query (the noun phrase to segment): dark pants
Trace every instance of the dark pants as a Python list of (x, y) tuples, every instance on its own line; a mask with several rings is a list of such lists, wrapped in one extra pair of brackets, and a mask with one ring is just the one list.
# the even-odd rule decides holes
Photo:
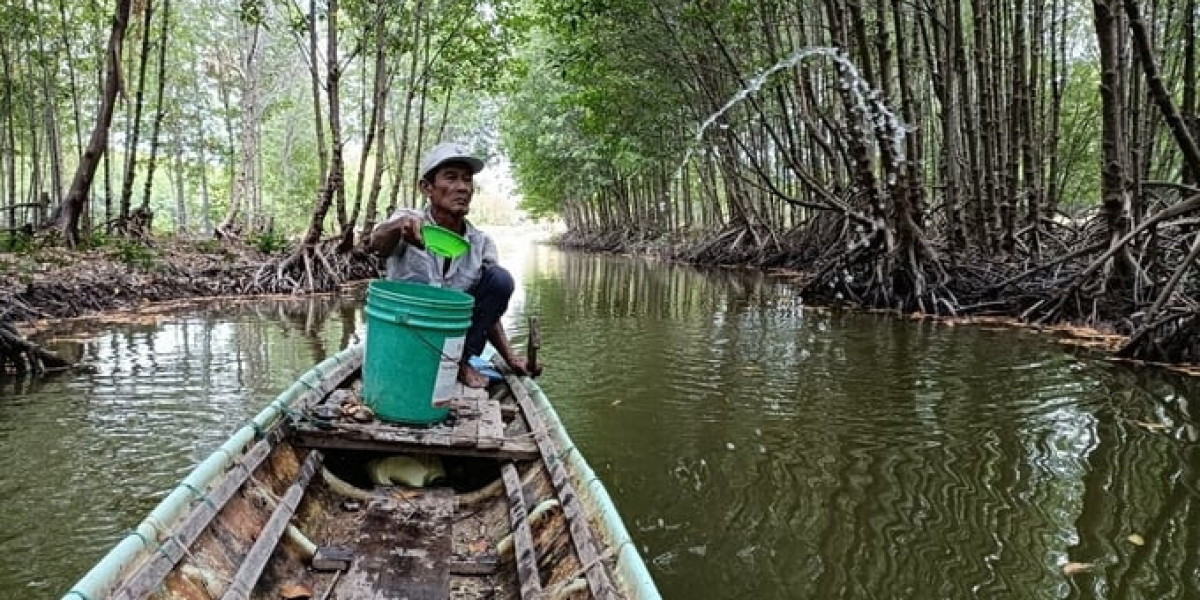
[(508, 271), (501, 267), (494, 265), (484, 268), (480, 280), (466, 292), (475, 299), (475, 303), (470, 327), (466, 335), (463, 360), (479, 355), (487, 342), (488, 333), (493, 329), (507, 309), (509, 301), (514, 291), (514, 281)]

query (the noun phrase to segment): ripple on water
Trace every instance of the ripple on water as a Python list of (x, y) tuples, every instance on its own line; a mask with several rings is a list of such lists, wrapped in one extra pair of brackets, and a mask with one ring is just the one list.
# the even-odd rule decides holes
[[(818, 597), (1060, 597), (1070, 586), (1061, 575), (1061, 563), (1084, 558), (1077, 529), (1089, 510), (1087, 481), (1096, 467), (1092, 459), (1112, 409), (1103, 387), (1079, 361), (1036, 339), (999, 332), (969, 332), (868, 318), (823, 317), (788, 323), (786, 330), (762, 330), (756, 319), (725, 316), (719, 321), (676, 322), (670, 343), (644, 351), (648, 336), (627, 334), (608, 348), (611, 364), (620, 367), (624, 402), (617, 410), (563, 411), (576, 441), (619, 471), (646, 469), (665, 477), (615, 478), (622, 511), (637, 523), (636, 533), (669, 597), (733, 597), (707, 590), (739, 590), (740, 597), (773, 598)], [(1106, 541), (1086, 550), (1088, 556), (1116, 554), (1120, 546)], [(568, 398), (589, 397), (587, 388), (566, 385)], [(564, 387), (553, 375), (546, 385), (554, 397)], [(668, 459), (660, 464), (649, 458), (661, 452)]]
[[(163, 320), (150, 330), (143, 325), (118, 326), (85, 334), (71, 333), (85, 362), (94, 366), (94, 371), (64, 375), (37, 382), (3, 382), (5, 396), (0, 404), (0, 448), (7, 467), (0, 473), (0, 547), (0, 598), (57, 598), (151, 510), (179, 480), (284, 387), (280, 382), (309, 368), (314, 361), (309, 341), (295, 345), (286, 326), (267, 320), (240, 321), (234, 313), (223, 312), (218, 316), (203, 315), (174, 321)], [(328, 321), (322, 335), (339, 340), (342, 322)], [(287, 309), (280, 309), (275, 318), (287, 318)]]
[[(921, 598), (1200, 597), (1199, 507), (1200, 446), (1182, 442), (1188, 399), (1200, 396), (1195, 386), (1073, 358), (1041, 339), (1018, 332), (908, 322), (875, 315), (813, 311), (797, 305), (793, 290), (736, 273), (699, 274), (676, 266), (544, 252), (524, 301), (541, 318), (546, 389), (574, 440), (613, 496), (666, 598)], [(99, 366), (97, 373), (19, 390), (0, 404), (0, 448), (13, 466), (0, 474), (0, 542), (0, 597), (55, 597), (160, 499), (165, 490), (293, 379), (342, 340), (342, 324), (327, 325), (316, 341), (297, 333), (320, 318), (273, 309), (251, 315), (222, 314), (102, 332), (84, 350)], [(1060, 571), (1067, 561), (1096, 562), (1097, 572), (1068, 581)], [(1126, 541), (1134, 531), (1147, 537), (1143, 548)]]

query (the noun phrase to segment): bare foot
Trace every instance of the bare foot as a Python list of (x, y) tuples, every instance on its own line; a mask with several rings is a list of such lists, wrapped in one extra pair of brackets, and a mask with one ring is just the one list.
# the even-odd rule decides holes
[(460, 364), (458, 375), (458, 381), (467, 387), (479, 389), (484, 388), (488, 385), (489, 381), (487, 377), (477, 370), (468, 364)]

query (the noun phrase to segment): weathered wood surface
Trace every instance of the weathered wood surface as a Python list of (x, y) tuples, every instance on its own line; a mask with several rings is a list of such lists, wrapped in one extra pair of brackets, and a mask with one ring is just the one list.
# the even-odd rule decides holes
[(530, 426), (555, 488), (571, 533), (571, 538), (580, 561), (585, 568), (585, 574), (594, 598), (601, 600), (616, 600), (620, 597), (615, 590), (602, 559), (598, 544), (580, 502), (573, 489), (558, 445), (551, 437), (524, 385), (516, 376), (509, 374), (505, 376)]
[(451, 434), (458, 443), (478, 448), (478, 434), (481, 415), (478, 398), (461, 398), (456, 400), (452, 410), (452, 418)]
[(147, 597), (159, 588), (163, 579), (182, 558), (190, 547), (253, 472), (259, 467), (270, 453), (280, 431), (276, 429), (265, 439), (260, 441), (232, 466), (229, 473), (222, 482), (208, 493), (206, 501), (199, 501), (195, 508), (180, 524), (168, 539), (163, 542), (158, 553), (150, 560), (120, 589), (113, 594), (112, 600), (133, 600)]
[(300, 420), (294, 424), (294, 436), (297, 444), (303, 447), (330, 449), (383, 451), (397, 453), (418, 452), (495, 458), (501, 460), (531, 460), (540, 457), (536, 444), (529, 437), (515, 438), (505, 437), (503, 417), (499, 402), (489, 399), (484, 390), (472, 390), (451, 402), (452, 415), (451, 424), (429, 427), (409, 426), (378, 421), (361, 423), (346, 419), (335, 421), (332, 428), (326, 429), (309, 420)]
[(277, 545), (301, 500), (309, 483), (322, 464), (322, 455), (315, 451), (310, 453), (301, 468), (296, 480), (276, 506), (269, 521), (259, 534), (252, 548), (239, 568), (232, 583), (221, 600), (244, 600), (248, 599), (269, 559), (274, 552)]
[(335, 588), (334, 598), (368, 598), (376, 600), (444, 600), (450, 596), (450, 568), (453, 549), (452, 522), (454, 507), (454, 491), (449, 488), (433, 488), (416, 498), (408, 499), (387, 498), (369, 505), (359, 533), (354, 564)]
[(507, 463), (500, 467), (509, 507), (510, 525), (513, 537), (513, 547), (516, 559), (518, 579), (520, 584), (520, 595), (522, 599), (540, 598), (542, 591), (536, 549), (533, 543), (524, 494), (519, 475), (513, 463)]
[(528, 334), (526, 364), (527, 371), (535, 375), (539, 374), (538, 353), (541, 344), (540, 339), (540, 329), (537, 317), (530, 316), (528, 320)]
[(451, 446), (422, 443), (414, 441), (381, 440), (366, 436), (342, 437), (330, 435), (324, 432), (305, 432), (296, 433), (295, 442), (298, 447), (318, 449), (341, 450), (354, 450), (393, 453), (418, 453), (489, 458), (501, 460), (536, 460), (536, 448), (532, 442), (507, 442), (499, 449), (482, 449), (472, 446)]
[(478, 423), (478, 447), (487, 449), (498, 448), (505, 442), (504, 425), (499, 402), (491, 400), (484, 400), (479, 403), (482, 415)]
[(467, 558), (461, 557), (457, 557), (450, 561), (449, 567), (451, 575), (466, 576), (483, 576), (492, 575), (498, 572), (500, 567), (500, 562), (498, 557), (494, 555), (486, 555), (482, 556), (472, 557)]

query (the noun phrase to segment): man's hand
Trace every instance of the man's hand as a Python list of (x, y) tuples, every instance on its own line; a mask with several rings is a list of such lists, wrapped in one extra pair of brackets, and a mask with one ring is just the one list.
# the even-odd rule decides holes
[(538, 364), (532, 371), (528, 367), (526, 359), (522, 357), (514, 357), (508, 361), (510, 367), (516, 375), (524, 376), (537, 377), (541, 375), (543, 370), (542, 365)]
[(399, 223), (401, 238), (409, 244), (421, 249), (425, 249), (425, 246), (421, 232), (421, 219), (412, 215), (406, 215), (401, 217)]
[(411, 214), (406, 214), (397, 218), (388, 220), (376, 226), (370, 235), (370, 249), (379, 256), (384, 257), (392, 254), (401, 240), (421, 249), (425, 247), (421, 231), (421, 217)]

